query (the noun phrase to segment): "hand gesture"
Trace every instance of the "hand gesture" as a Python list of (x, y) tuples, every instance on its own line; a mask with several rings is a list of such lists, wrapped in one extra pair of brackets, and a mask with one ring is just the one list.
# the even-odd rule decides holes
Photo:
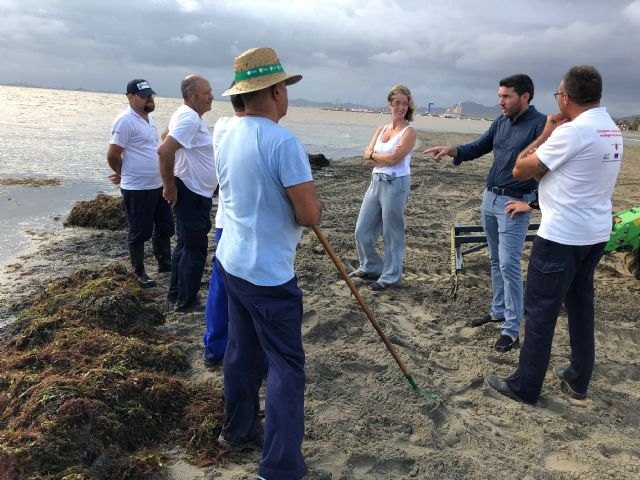
[(440, 161), (443, 156), (447, 155), (453, 157), (457, 156), (457, 150), (455, 146), (451, 145), (447, 145), (445, 146), (436, 146), (423, 151), (423, 154), (430, 156), (434, 159), (432, 160)]

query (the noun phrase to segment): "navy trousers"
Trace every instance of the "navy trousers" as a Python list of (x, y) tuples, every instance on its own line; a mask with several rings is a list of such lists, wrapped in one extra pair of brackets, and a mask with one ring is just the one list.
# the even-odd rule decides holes
[(253, 440), (262, 433), (259, 418), (259, 392), (265, 369), (265, 358), (269, 365), (266, 383), (264, 441), (264, 446), (258, 474), (267, 480), (300, 480), (307, 472), (301, 450), (304, 433), (304, 417), (305, 357), (302, 344), (301, 327), (303, 307), (301, 290), (297, 286), (296, 277), (282, 285), (271, 287), (258, 286), (225, 272), (220, 262), (216, 260), (217, 267), (223, 275), (228, 297), (229, 317), (229, 331), (227, 348), (224, 359), (224, 387), (226, 416), (222, 430), (223, 437), (229, 441), (242, 443)]
[(200, 286), (207, 255), (208, 234), (212, 226), (210, 215), (212, 206), (212, 199), (194, 193), (186, 187), (182, 181), (176, 177), (175, 179), (178, 192), (178, 201), (174, 208), (176, 220), (177, 242), (173, 252), (172, 260), (171, 281), (169, 289), (169, 296), (177, 298), (176, 306), (186, 306), (195, 302)]
[[(203, 336), (204, 352), (204, 357), (209, 361), (215, 363), (220, 361), (224, 356), (226, 350), (228, 334), (228, 304), (227, 295), (222, 274), (217, 266), (214, 255), (212, 266), (212, 273), (210, 279), (208, 295), (205, 310), (205, 317), (206, 329)], [(217, 228), (215, 234), (215, 241), (218, 245), (224, 229)]]
[(525, 295), (525, 339), (520, 352), (519, 366), (516, 372), (506, 379), (512, 391), (528, 403), (536, 403), (540, 394), (549, 363), (552, 343), (557, 318), (563, 301), (567, 314), (571, 349), (570, 366), (564, 377), (577, 393), (586, 393), (591, 377), (595, 360), (594, 329), (594, 271), (603, 254), (605, 243), (581, 246), (564, 245), (538, 237), (534, 241), (529, 262)]
[(162, 187), (149, 190), (129, 190), (121, 189), (122, 194), (128, 221), (128, 244), (131, 244), (148, 241), (152, 236), (157, 237), (171, 237), (174, 233), (174, 227), (173, 216), (170, 205), (166, 202), (162, 196)]

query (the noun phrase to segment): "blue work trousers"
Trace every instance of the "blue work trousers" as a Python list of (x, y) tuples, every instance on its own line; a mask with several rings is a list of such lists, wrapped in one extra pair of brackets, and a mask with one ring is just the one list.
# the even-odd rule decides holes
[[(357, 221), (355, 231), (356, 246), (359, 259), (359, 270), (370, 275), (379, 275), (378, 281), (384, 285), (394, 285), (399, 283), (402, 277), (405, 245), (405, 236), (404, 213), (409, 196), (410, 188), (410, 176), (394, 177), (386, 174), (374, 173), (370, 184), (363, 200)], [(377, 242), (381, 233), (383, 238), (384, 261), (377, 249)]]
[[(514, 199), (508, 196), (501, 195), (485, 190), (483, 196), (481, 208), (481, 220), (489, 248), (491, 267), (492, 291), (492, 298), (491, 315), (495, 318), (505, 318), (501, 330), (502, 334), (518, 337), (524, 311), (523, 302), (523, 286), (521, 266), (521, 258), (531, 216), (530, 212), (517, 214), (515, 218), (505, 212), (506, 202)], [(523, 198), (515, 200), (532, 201), (536, 194), (527, 194)]]
[[(207, 361), (214, 363), (221, 361), (224, 356), (226, 350), (228, 333), (228, 304), (227, 293), (224, 284), (223, 276), (217, 266), (214, 255), (212, 263), (212, 271), (209, 284), (209, 288), (205, 312), (205, 317), (206, 329), (203, 337), (204, 351), (204, 356)], [(217, 246), (219, 244), (223, 229), (217, 228), (215, 232), (215, 241)]]
[(301, 450), (304, 433), (304, 416), (305, 358), (302, 342), (301, 328), (303, 308), (301, 291), (298, 287), (296, 276), (283, 285), (268, 287), (255, 285), (225, 272), (223, 266), (216, 260), (217, 267), (222, 274), (227, 292), (229, 313), (228, 344), (224, 359), (224, 387), (226, 415), (222, 430), (225, 439), (232, 442), (243, 443), (254, 439), (261, 434), (259, 419), (259, 391), (265, 370), (265, 359), (269, 365), (266, 382), (264, 440), (264, 446), (258, 474), (268, 480), (300, 480), (307, 472)]
[(186, 306), (195, 303), (200, 286), (206, 260), (208, 241), (208, 234), (212, 226), (210, 215), (212, 206), (212, 199), (197, 194), (188, 189), (180, 179), (176, 177), (175, 180), (178, 192), (178, 201), (174, 208), (176, 220), (177, 241), (172, 258), (171, 281), (168, 294), (177, 298), (176, 306)]
[(528, 268), (525, 298), (525, 339), (520, 353), (518, 370), (506, 380), (512, 391), (529, 403), (537, 403), (549, 363), (553, 337), (558, 315), (563, 301), (567, 314), (571, 349), (570, 366), (563, 377), (577, 393), (586, 393), (592, 374), (595, 358), (594, 333), (594, 271), (603, 254), (605, 243), (581, 246), (565, 245), (537, 237), (534, 242)]
[(166, 202), (162, 196), (162, 186), (161, 188), (146, 190), (129, 190), (121, 189), (124, 204), (128, 222), (128, 235), (127, 240), (128, 244), (133, 244), (148, 241), (152, 236), (157, 237), (170, 237), (174, 235), (174, 225), (173, 216), (170, 205)]

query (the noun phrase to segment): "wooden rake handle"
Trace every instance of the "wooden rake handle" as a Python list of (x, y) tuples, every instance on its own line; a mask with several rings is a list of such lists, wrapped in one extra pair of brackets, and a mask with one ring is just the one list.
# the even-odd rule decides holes
[(321, 231), (318, 226), (313, 226), (312, 228), (336, 267), (354, 295), (357, 301), (380, 337), (398, 365), (407, 380), (414, 389), (418, 387), (408, 371), (405, 365), (381, 328), (375, 317), (351, 279), (348, 275), (342, 264)]

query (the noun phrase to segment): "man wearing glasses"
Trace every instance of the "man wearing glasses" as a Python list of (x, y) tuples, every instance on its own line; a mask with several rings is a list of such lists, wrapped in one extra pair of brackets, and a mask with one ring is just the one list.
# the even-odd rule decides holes
[(155, 110), (154, 93), (147, 81), (140, 79), (134, 79), (127, 84), (126, 96), (130, 106), (118, 115), (112, 126), (110, 143), (107, 154), (107, 161), (114, 173), (109, 178), (115, 184), (120, 186), (128, 221), (128, 236), (127, 240), (131, 262), (138, 283), (143, 287), (153, 287), (156, 283), (145, 273), (144, 260), (144, 243), (151, 238), (154, 254), (158, 263), (158, 272), (169, 272), (171, 268), (171, 259), (170, 238), (174, 233), (174, 226), (171, 208), (162, 197), (162, 182), (157, 159), (158, 133), (150, 113)]
[(561, 391), (575, 399), (586, 399), (595, 360), (594, 331), (594, 273), (611, 233), (612, 195), (622, 161), (623, 145), (621, 132), (600, 102), (602, 91), (602, 77), (593, 66), (574, 66), (565, 74), (555, 95), (560, 112), (549, 116), (542, 134), (519, 155), (512, 175), (521, 180), (536, 178), (539, 182), (539, 202), (542, 215), (541, 224), (534, 241), (529, 262), (525, 298), (526, 335), (520, 355), (518, 370), (505, 379), (490, 374), (484, 382), (504, 396), (534, 405), (538, 400), (549, 363), (554, 330), (562, 303), (567, 312), (571, 352), (569, 364), (554, 366), (554, 374), (559, 378)]
[(530, 77), (524, 74), (516, 74), (500, 80), (498, 94), (503, 115), (497, 118), (483, 135), (475, 141), (464, 145), (435, 146), (422, 152), (438, 161), (445, 155), (453, 157), (453, 165), (458, 166), (463, 162), (473, 160), (493, 152), (494, 160), (486, 180), (481, 209), (481, 220), (490, 252), (492, 287), (492, 304), (489, 314), (470, 322), (471, 327), (478, 327), (490, 322), (502, 322), (501, 334), (493, 347), (500, 352), (507, 352), (519, 345), (520, 322), (524, 315), (521, 258), (531, 214), (530, 210), (515, 213), (509, 205), (514, 199), (529, 202), (535, 200), (536, 182), (531, 179), (523, 181), (513, 178), (512, 171), (518, 154), (542, 132), (546, 117), (529, 104), (534, 97), (534, 86)]

